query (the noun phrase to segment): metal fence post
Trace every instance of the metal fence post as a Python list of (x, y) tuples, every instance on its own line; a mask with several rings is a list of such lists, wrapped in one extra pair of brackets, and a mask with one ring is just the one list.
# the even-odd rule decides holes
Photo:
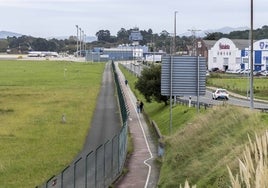
[(75, 160), (74, 167), (74, 188), (76, 187), (76, 165), (82, 158), (81, 156), (76, 162)]

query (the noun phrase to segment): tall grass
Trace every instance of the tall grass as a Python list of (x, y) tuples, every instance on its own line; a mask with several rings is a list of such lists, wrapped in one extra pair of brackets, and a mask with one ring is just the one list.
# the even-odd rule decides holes
[(166, 154), (163, 159), (163, 162), (160, 174), (159, 187), (178, 187), (186, 178), (190, 182), (197, 185), (197, 187), (219, 187), (223, 188), (228, 186), (228, 172), (226, 168), (227, 163), (232, 170), (237, 168), (234, 162), (237, 156), (239, 156), (242, 152), (242, 147), (246, 141), (245, 137), (249, 134), (253, 134), (255, 131), (260, 133), (267, 128), (267, 116), (257, 112), (253, 112), (248, 109), (244, 109), (237, 107), (226, 105), (224, 106), (218, 106), (208, 110), (206, 113), (195, 116), (186, 126), (183, 126), (171, 136), (166, 138), (165, 144), (166, 146)]
[[(90, 127), (90, 123), (96, 103), (96, 99), (99, 92), (104, 63), (94, 64), (63, 62), (42, 61), (38, 62), (16, 61), (0, 61), (0, 157), (0, 187), (7, 188), (23, 188), (34, 187), (42, 183), (50, 177), (64, 168), (82, 148), (85, 138)], [(64, 114), (66, 118), (66, 123), (62, 123), (62, 115)]]
[(248, 136), (249, 140), (249, 144), (245, 146), (243, 153), (242, 159), (238, 159), (239, 163), (239, 172), (235, 177), (233, 174), (228, 166), (227, 166), (230, 177), (231, 183), (231, 187), (234, 188), (240, 188), (244, 187), (248, 188), (252, 187), (257, 188), (261, 188), (268, 187), (268, 155), (267, 157), (268, 151), (268, 131), (267, 131), (260, 137), (256, 135), (258, 134), (255, 134), (255, 142), (250, 141), (252, 140)]
[[(188, 181), (186, 179), (184, 186), (184, 188), (196, 188), (196, 185), (190, 186)], [(180, 185), (180, 188), (182, 188), (182, 185)]]

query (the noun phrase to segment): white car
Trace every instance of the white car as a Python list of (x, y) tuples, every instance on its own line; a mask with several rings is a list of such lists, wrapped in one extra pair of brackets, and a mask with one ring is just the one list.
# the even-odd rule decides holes
[(212, 99), (215, 100), (220, 99), (224, 99), (228, 100), (229, 99), (229, 95), (227, 90), (225, 89), (219, 88), (215, 90), (212, 94)]

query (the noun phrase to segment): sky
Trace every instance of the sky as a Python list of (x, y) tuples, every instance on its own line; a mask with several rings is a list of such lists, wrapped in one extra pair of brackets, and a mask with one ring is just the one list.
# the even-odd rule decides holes
[[(164, 30), (174, 34), (174, 19), (176, 16), (176, 34), (181, 34), (191, 30), (201, 30), (197, 32), (213, 29), (218, 29), (224, 27), (250, 27), (250, 0), (155, 0), (0, 0), (0, 31), (9, 31), (26, 35), (45, 38), (61, 36), (76, 36), (76, 24), (82, 29), (87, 36), (94, 36), (100, 30), (109, 30), (111, 34), (116, 36), (117, 32), (122, 28), (128, 30), (137, 27), (141, 30), (153, 29), (153, 33), (159, 33)], [(268, 5), (267, 0), (253, 0), (254, 22), (254, 30), (268, 24)]]

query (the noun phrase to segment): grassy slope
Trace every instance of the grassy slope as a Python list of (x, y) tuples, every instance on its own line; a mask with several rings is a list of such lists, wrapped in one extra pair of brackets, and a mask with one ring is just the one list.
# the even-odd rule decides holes
[[(254, 132), (259, 133), (267, 129), (268, 115), (242, 108), (231, 106), (219, 106), (205, 111), (203, 110), (197, 115), (196, 109), (178, 105), (173, 108), (173, 130), (171, 135), (169, 135), (169, 106), (164, 106), (164, 104), (150, 103), (145, 103), (145, 111), (149, 114), (150, 118), (156, 121), (161, 131), (166, 137), (165, 141), (166, 147), (166, 154), (163, 160), (159, 183), (159, 187), (179, 187), (180, 184), (183, 184), (187, 178), (191, 184), (197, 184), (197, 187), (227, 187), (229, 184), (229, 178), (226, 165), (233, 167), (233, 169), (237, 169), (237, 159), (240, 155), (244, 144), (248, 141), (247, 134), (253, 135)], [(129, 72), (121, 68), (128, 80), (132, 88), (137, 78), (130, 75)], [(139, 98), (143, 98), (136, 90), (135, 93)]]
[(161, 170), (160, 187), (178, 187), (178, 185), (183, 183), (187, 178), (190, 183), (197, 184), (197, 187), (227, 187), (229, 180), (226, 165), (228, 165), (236, 169), (238, 164), (237, 158), (241, 155), (244, 144), (248, 142), (247, 134), (253, 135), (254, 132), (259, 133), (267, 129), (267, 122), (268, 116), (259, 112), (254, 112), (250, 110), (227, 105), (225, 106), (219, 106), (209, 110), (204, 114), (197, 115), (182, 129), (178, 131), (166, 140), (167, 149), (165, 158), (163, 160), (163, 165)]
[[(82, 147), (90, 122), (95, 106), (96, 100), (100, 86), (104, 64), (94, 64), (59, 62), (50, 62), (0, 61), (0, 68), (0, 154), (0, 187), (28, 187), (33, 187), (48, 179), (49, 177), (63, 169), (73, 158)], [(61, 120), (62, 113), (66, 115), (67, 122), (62, 125)]]

